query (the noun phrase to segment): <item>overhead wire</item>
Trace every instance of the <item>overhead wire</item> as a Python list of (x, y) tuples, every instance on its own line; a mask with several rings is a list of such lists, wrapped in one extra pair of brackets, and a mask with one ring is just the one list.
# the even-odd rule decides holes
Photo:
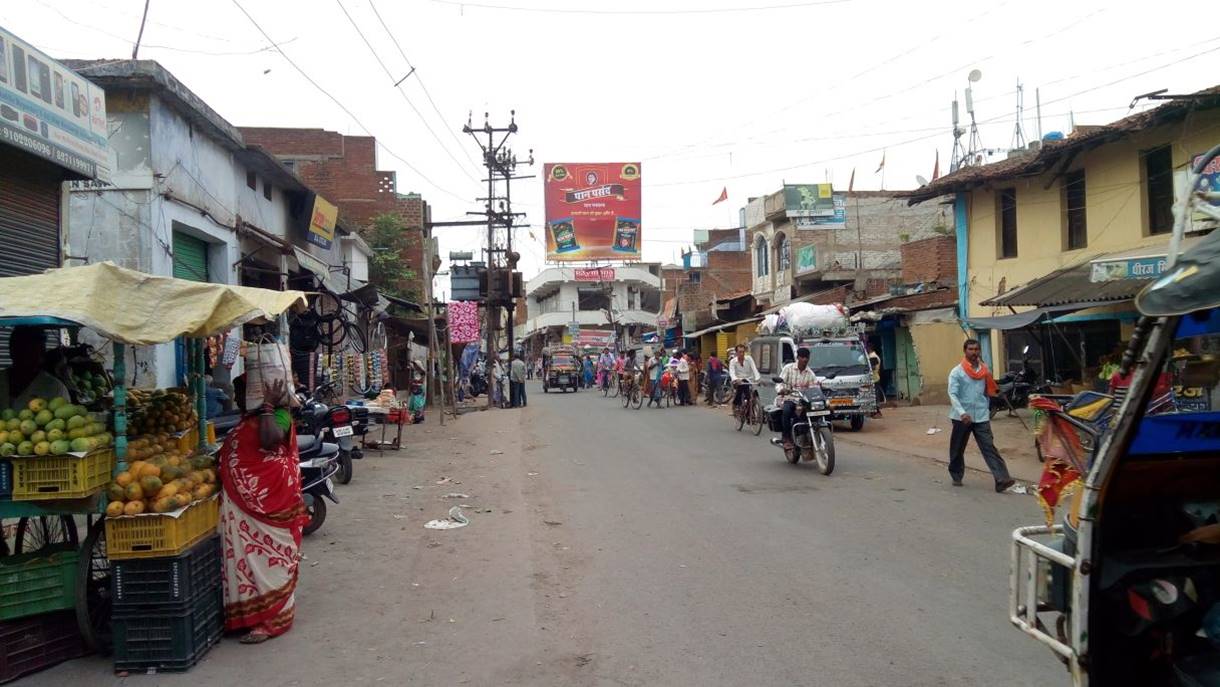
[[(393, 43), (403, 60), (409, 68), (409, 74), (413, 74), (416, 81), (440, 121), (445, 123), (445, 117), (432, 96), (424, 81), (421, 73), (407, 56), (402, 46), (378, 10), (373, 0), (369, 0), (369, 5), (382, 27)], [(459, 138), (451, 127), (443, 127), (450, 135), (471, 164), (477, 168), (478, 166), (470, 155), (468, 148)]]
[(470, 8), (531, 13), (587, 15), (607, 15), (630, 16), (657, 15), (690, 15), (725, 14), (788, 10), (827, 5), (848, 4), (854, 0), (814, 0), (782, 4), (715, 8), (661, 9), (634, 10), (628, 9), (615, 10), (573, 7), (560, 7), (552, 8), (506, 5), (458, 0), (432, 0), (433, 3), (463, 8)]
[(419, 119), (437, 144), (463, 173), (472, 181), (478, 181), (457, 158), (441, 140), (423, 115), (402, 89), (400, 82), (396, 83), (396, 77), (390, 70), (341, 0), (336, 0), (336, 3), (371, 53), (376, 61), (385, 73), (395, 91), (399, 94)]
[[(231, 1), (251, 23), (288, 63), (310, 84), (329, 99), (368, 135), (375, 137), (373, 133), (349, 108), (311, 77), (274, 42), (263, 28), (241, 4), (238, 0)], [(462, 196), (438, 184), (407, 160), (396, 153), (386, 145), (384, 141), (378, 140), (378, 145), (390, 155), (397, 160), (427, 183), (442, 192), (465, 203), (470, 203), (470, 199)]]

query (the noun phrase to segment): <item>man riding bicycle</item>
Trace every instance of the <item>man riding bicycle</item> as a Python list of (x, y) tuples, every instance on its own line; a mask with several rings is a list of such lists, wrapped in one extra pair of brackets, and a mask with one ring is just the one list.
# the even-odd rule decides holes
[(609, 384), (610, 379), (609, 375), (615, 366), (615, 357), (607, 346), (602, 352), (597, 361), (598, 386), (604, 390)]
[(731, 358), (729, 366), (730, 379), (734, 389), (732, 408), (734, 413), (744, 400), (748, 397), (753, 385), (760, 381), (761, 376), (753, 359), (747, 352), (745, 344), (738, 344), (735, 349), (735, 355)]
[[(797, 357), (796, 362), (786, 364), (781, 372), (780, 376), (786, 389), (786, 394), (793, 394), (817, 386), (817, 380), (814, 371), (808, 367), (810, 356), (809, 348), (802, 347), (797, 350)], [(790, 398), (783, 402), (782, 411), (782, 432), (784, 447), (789, 450), (793, 447), (792, 428), (795, 420), (796, 410), (796, 402)]]

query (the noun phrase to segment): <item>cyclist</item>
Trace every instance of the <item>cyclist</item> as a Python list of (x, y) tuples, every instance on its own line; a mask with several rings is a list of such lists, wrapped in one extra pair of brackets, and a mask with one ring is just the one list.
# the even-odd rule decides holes
[(734, 388), (734, 396), (731, 409), (735, 413), (741, 402), (747, 398), (753, 385), (760, 381), (761, 376), (753, 359), (747, 352), (746, 344), (738, 344), (735, 349), (735, 355), (731, 358), (729, 366), (730, 379)]
[(609, 384), (609, 379), (610, 371), (615, 367), (615, 358), (608, 347), (603, 349), (597, 361), (597, 367), (598, 383), (601, 389), (606, 389)]
[[(817, 382), (815, 373), (809, 366), (810, 352), (808, 348), (802, 347), (797, 350), (796, 361), (785, 365), (780, 375), (786, 388), (786, 395), (796, 394), (803, 390), (816, 386)], [(796, 409), (796, 402), (789, 398), (783, 401), (782, 414), (782, 434), (785, 449), (793, 448), (792, 427), (795, 419)]]

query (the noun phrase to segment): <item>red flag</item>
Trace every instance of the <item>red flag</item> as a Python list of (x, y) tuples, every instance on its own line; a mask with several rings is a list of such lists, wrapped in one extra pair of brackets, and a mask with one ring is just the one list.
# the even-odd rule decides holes
[(722, 192), (716, 200), (711, 204), (714, 205), (726, 201), (728, 198), (727, 190), (727, 186), (722, 189)]
[(853, 191), (854, 183), (855, 171), (856, 171), (854, 167), (850, 176), (848, 189), (848, 193), (851, 193)]
[(939, 166), (939, 152), (937, 148), (936, 153), (934, 168), (932, 174), (932, 182), (938, 179), (940, 175)]
[(883, 149), (883, 156), (879, 165), (875, 173), (879, 173), (882, 172), (885, 166), (885, 152)]

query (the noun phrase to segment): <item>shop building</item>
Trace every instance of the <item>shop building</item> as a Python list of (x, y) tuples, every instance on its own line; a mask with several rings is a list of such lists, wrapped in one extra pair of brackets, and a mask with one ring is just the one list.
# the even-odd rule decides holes
[[(951, 201), (956, 219), (959, 315), (984, 343), (984, 355), (998, 373), (1020, 363), (1023, 348), (1029, 344), (1035, 368), (1064, 387), (1091, 387), (1099, 384), (1097, 374), (1105, 356), (1113, 355), (1128, 338), (1136, 316), (1131, 299), (1163, 270), (1173, 220), (1173, 205), (1191, 160), (1218, 142), (1216, 131), (1220, 122), (1220, 87), (1214, 87), (1102, 126), (1079, 127), (1067, 137), (1053, 135), (994, 164), (966, 167), (905, 195), (911, 203), (938, 206)], [(1184, 249), (1215, 225), (1191, 218)]]
[[(110, 180), (112, 161), (107, 141), (106, 93), (86, 75), (50, 58), (12, 34), (0, 29), (0, 243), (6, 247), (0, 259), (0, 277), (28, 275), (59, 267), (70, 252), (66, 245), (64, 181), (103, 185)], [(8, 364), (6, 333), (0, 333), (0, 366)]]
[[(66, 63), (86, 73), (106, 90), (106, 114), (114, 163), (109, 182), (71, 182), (67, 210), (67, 265), (108, 261), (146, 273), (204, 282), (282, 289), (289, 287), (343, 294), (357, 289), (367, 280), (368, 247), (344, 229), (333, 206), (265, 151), (247, 145), (239, 131), (154, 60), (70, 61)], [(180, 346), (165, 344), (155, 347), (146, 359), (136, 359), (133, 370), (138, 385), (174, 386), (186, 366)], [(240, 361), (228, 374), (240, 375)]]
[(526, 350), (536, 351), (547, 345), (573, 342), (591, 347), (608, 345), (631, 346), (641, 344), (646, 333), (655, 333), (661, 306), (661, 269), (659, 264), (636, 263), (611, 267), (589, 268), (555, 267), (546, 269), (526, 283), (525, 306), (528, 317), (519, 335), (526, 345)]

